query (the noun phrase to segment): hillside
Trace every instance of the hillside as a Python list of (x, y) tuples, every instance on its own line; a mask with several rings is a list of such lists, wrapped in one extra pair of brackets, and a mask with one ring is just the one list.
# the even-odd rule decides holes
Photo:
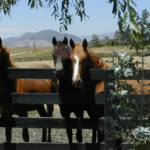
[(43, 47), (52, 46), (52, 43), (51, 42), (53, 37), (55, 36), (57, 40), (64, 40), (62, 39), (66, 36), (68, 39), (69, 41), (71, 38), (76, 42), (82, 42), (82, 40), (78, 37), (77, 36), (65, 33), (61, 33), (56, 31), (50, 30), (43, 30), (41, 31), (35, 33), (29, 32), (28, 32), (18, 37), (12, 37), (5, 39), (3, 39), (3, 41), (4, 45), (8, 47), (8, 48), (12, 48), (27, 47), (32, 47), (34, 46), (34, 42), (37, 47)]

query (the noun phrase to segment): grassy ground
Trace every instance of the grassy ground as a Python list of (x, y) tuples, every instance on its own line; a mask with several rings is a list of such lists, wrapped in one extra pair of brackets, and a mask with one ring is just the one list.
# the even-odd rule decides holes
[[(13, 59), (14, 58), (20, 58), (35, 57), (40, 57), (51, 56), (52, 50), (52, 48), (47, 49), (49, 48), (37, 48), (35, 51), (30, 49), (29, 47), (29, 49), (25, 48), (26, 49), (23, 48), (21, 49), (18, 51), (17, 52), (15, 48), (13, 52), (13, 50), (10, 50), (10, 54), (12, 54), (11, 58)], [(14, 54), (18, 54), (19, 55), (14, 55)], [(17, 53), (14, 52), (15, 50), (16, 52)]]
[[(52, 51), (53, 47), (38, 47), (38, 49), (37, 47), (35, 51), (34, 48), (23, 48), (9, 49), (12, 56), (10, 57), (13, 58), (19, 58), (34, 57), (40, 57), (51, 56)], [(121, 46), (108, 46), (110, 47), (106, 46), (108, 47), (93, 48), (89, 48), (89, 50), (90, 50), (101, 55), (102, 57), (106, 57), (113, 55), (114, 51), (119, 50), (119, 51), (123, 51), (128, 53), (132, 53), (136, 51), (134, 50), (130, 50), (130, 48), (129, 47)], [(19, 55), (14, 55), (14, 54), (18, 54)]]

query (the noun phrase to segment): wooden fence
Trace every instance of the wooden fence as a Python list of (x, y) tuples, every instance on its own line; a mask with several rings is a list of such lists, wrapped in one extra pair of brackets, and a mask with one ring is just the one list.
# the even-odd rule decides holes
[[(15, 127), (24, 128), (26, 127), (31, 128), (59, 128), (63, 129), (68, 128), (77, 128), (88, 129), (104, 127), (108, 132), (111, 128), (110, 123), (104, 120), (100, 119), (79, 119), (71, 118), (73, 119), (53, 118), (44, 117), (36, 118), (27, 118), (17, 117), (12, 119), (4, 118), (0, 118), (0, 127), (12, 127), (17, 128)], [(56, 150), (108, 150), (114, 147), (114, 142), (110, 136), (110, 135), (105, 134), (105, 142), (100, 144), (96, 143), (95, 144), (89, 143), (76, 143), (72, 144), (64, 143), (66, 144), (54, 143), (17, 143), (13, 143), (9, 144), (5, 143), (0, 143), (0, 150), (51, 150), (49, 149)], [(79, 104), (83, 104), (78, 99), (78, 95), (71, 100), (67, 98), (70, 93), (66, 94), (66, 101), (61, 101), (59, 93), (50, 94), (46, 93), (47, 94), (33, 93), (27, 93), (21, 94), (11, 93), (10, 95), (0, 94), (0, 103), (10, 103), (15, 104), (13, 103), (24, 104)], [(104, 113), (105, 113), (105, 117), (112, 116), (114, 112), (110, 108), (111, 104), (108, 100), (110, 97), (109, 91), (109, 87), (108, 83), (113, 80), (113, 70), (103, 70), (91, 69), (91, 79), (105, 80), (105, 94), (95, 94), (95, 101), (91, 104), (104, 104), (105, 108)], [(44, 69), (22, 68), (8, 68), (7, 71), (10, 78), (55, 78), (55, 69)], [(130, 120), (121, 119), (121, 124), (128, 129), (135, 128), (136, 126), (130, 122)], [(132, 144), (122, 143), (122, 149), (125, 150), (132, 148)], [(145, 79), (150, 79), (150, 70), (145, 70), (146, 74)], [(91, 101), (86, 101), (85, 103), (90, 105)], [(136, 102), (139, 103), (141, 99), (136, 99)], [(11, 96), (11, 103), (7, 98)], [(130, 95), (133, 96), (135, 95)]]

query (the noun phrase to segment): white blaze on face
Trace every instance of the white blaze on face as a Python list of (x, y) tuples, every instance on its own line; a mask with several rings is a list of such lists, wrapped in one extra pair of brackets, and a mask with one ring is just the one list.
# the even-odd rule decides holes
[(77, 79), (79, 68), (79, 58), (76, 54), (74, 57), (76, 61), (75, 60), (74, 66), (73, 79), (73, 81), (76, 81)]

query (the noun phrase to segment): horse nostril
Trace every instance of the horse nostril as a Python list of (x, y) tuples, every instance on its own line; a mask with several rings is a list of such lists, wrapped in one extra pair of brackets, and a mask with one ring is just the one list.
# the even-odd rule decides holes
[(83, 82), (82, 81), (80, 78), (78, 81), (78, 85), (79, 85)]
[(78, 80), (78, 85), (82, 84), (81, 83), (81, 80)]

